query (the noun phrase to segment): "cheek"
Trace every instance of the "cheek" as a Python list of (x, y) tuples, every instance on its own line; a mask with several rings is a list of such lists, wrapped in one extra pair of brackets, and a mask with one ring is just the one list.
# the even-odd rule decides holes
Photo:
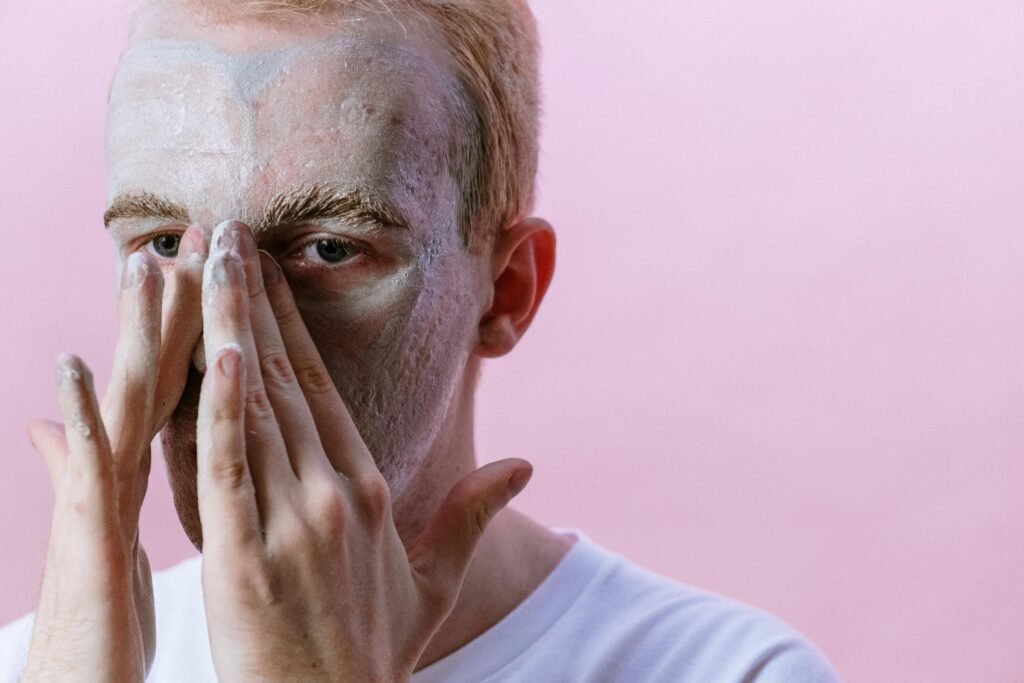
[(360, 288), (343, 292), (307, 291), (295, 290), (296, 303), (311, 335), (327, 362), (344, 359), (366, 363), (369, 356), (394, 344), (396, 327), (411, 317), (418, 302), (421, 280), (414, 271), (409, 271)]
[(328, 296), (323, 293), (296, 293), (296, 301), (305, 322), (327, 365), (341, 373), (355, 373), (363, 377), (435, 371), (441, 357), (462, 358), (468, 350), (467, 335), (472, 334), (475, 305), (471, 290), (457, 272), (437, 272), (439, 263), (434, 268), (422, 270), (414, 268), (403, 274), (361, 289)]

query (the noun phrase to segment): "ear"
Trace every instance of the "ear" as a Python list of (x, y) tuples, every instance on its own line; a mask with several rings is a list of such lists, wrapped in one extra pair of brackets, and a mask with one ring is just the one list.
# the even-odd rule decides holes
[(555, 264), (556, 240), (552, 226), (543, 219), (530, 217), (499, 233), (491, 259), (492, 288), (490, 304), (479, 321), (477, 355), (490, 358), (502, 356), (512, 350), (529, 326), (540, 305), (552, 278)]

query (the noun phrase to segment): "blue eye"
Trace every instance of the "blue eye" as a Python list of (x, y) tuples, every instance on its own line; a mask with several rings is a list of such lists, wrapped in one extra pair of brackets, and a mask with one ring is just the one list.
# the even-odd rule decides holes
[(315, 250), (318, 257), (327, 263), (338, 263), (352, 256), (356, 251), (350, 243), (343, 240), (332, 238), (321, 238), (311, 245)]
[(175, 258), (178, 252), (181, 240), (181, 236), (177, 234), (169, 233), (155, 236), (149, 243), (153, 252), (158, 256), (164, 258)]

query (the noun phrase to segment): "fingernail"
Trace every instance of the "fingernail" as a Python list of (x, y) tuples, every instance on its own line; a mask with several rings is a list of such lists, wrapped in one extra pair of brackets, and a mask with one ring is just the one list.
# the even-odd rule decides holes
[(526, 487), (532, 476), (532, 469), (526, 469), (518, 471), (510, 477), (508, 484), (510, 497), (513, 497), (517, 495)]
[(206, 257), (208, 250), (208, 243), (206, 234), (200, 225), (195, 224), (189, 226), (185, 233), (183, 234), (178, 254), (179, 261), (183, 261), (188, 264), (197, 264), (202, 262)]
[(223, 222), (217, 226), (214, 233), (213, 248), (218, 251), (233, 251), (243, 259), (247, 259), (256, 255), (257, 247), (250, 228), (245, 224), (238, 221), (231, 220)]
[(82, 378), (82, 368), (80, 360), (74, 356), (69, 354), (61, 354), (56, 361), (56, 379), (58, 386), (71, 382), (79, 382)]
[(212, 252), (230, 251), (236, 249), (238, 236), (237, 231), (234, 230), (234, 221), (223, 221), (215, 227), (212, 235), (211, 248)]
[(262, 276), (265, 284), (273, 284), (279, 281), (282, 277), (282, 273), (279, 264), (267, 251), (259, 250), (259, 256)]
[(123, 289), (128, 289), (138, 287), (144, 279), (148, 272), (149, 268), (148, 260), (143, 252), (133, 252), (128, 258), (123, 269), (121, 285)]
[(240, 346), (233, 343), (229, 343), (222, 347), (218, 354), (218, 366), (225, 377), (231, 378), (235, 378), (239, 375), (241, 364), (241, 355), (242, 351)]
[(228, 252), (218, 254), (209, 262), (211, 282), (216, 286), (221, 287), (227, 287), (242, 286), (244, 282), (244, 278), (241, 263), (236, 255)]

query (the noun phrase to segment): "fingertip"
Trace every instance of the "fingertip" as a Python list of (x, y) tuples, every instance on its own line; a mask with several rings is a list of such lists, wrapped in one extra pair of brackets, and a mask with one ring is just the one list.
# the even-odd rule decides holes
[(245, 278), (243, 262), (235, 251), (215, 251), (204, 263), (204, 288), (212, 294), (221, 288), (241, 287), (245, 285)]
[(532, 465), (528, 465), (528, 467), (518, 470), (509, 477), (508, 484), (509, 499), (513, 498), (523, 491), (531, 479), (533, 474), (533, 470)]
[(25, 426), (25, 434), (34, 449), (38, 450), (38, 446), (35, 434), (41, 430), (41, 424), (42, 420), (38, 418), (35, 418), (28, 421)]
[(137, 287), (142, 278), (144, 269), (146, 264), (144, 251), (137, 251), (130, 254), (125, 261), (122, 271), (121, 284), (121, 289), (129, 289)]
[(178, 253), (178, 257), (187, 265), (203, 260), (208, 252), (209, 248), (209, 240), (206, 231), (198, 224), (190, 224), (182, 235)]
[(263, 280), (266, 286), (276, 285), (283, 277), (281, 268), (277, 261), (265, 250), (258, 251)]
[(82, 363), (81, 358), (74, 354), (68, 353), (60, 353), (56, 360), (58, 367), (65, 366), (70, 366)]
[(140, 251), (135, 253), (141, 254), (142, 260), (142, 265), (141, 265), (143, 276), (141, 280), (141, 285), (145, 286), (150, 283), (154, 284), (161, 293), (164, 282), (164, 277), (163, 272), (155, 256), (146, 251)]
[(145, 250), (138, 250), (128, 255), (122, 268), (121, 279), (121, 290), (140, 289), (148, 283), (152, 282), (162, 287), (163, 275), (154, 257)]
[(139, 250), (129, 255), (129, 263), (134, 259), (137, 268), (141, 269), (143, 276), (148, 277), (155, 271), (159, 271), (155, 257), (147, 251), (143, 250)]
[(215, 227), (211, 240), (211, 250), (216, 251), (233, 252), (243, 259), (254, 256), (257, 248), (254, 234), (250, 225), (235, 219), (229, 219), (222, 222)]
[(55, 421), (44, 418), (32, 418), (25, 424), (26, 432), (31, 439), (34, 433), (63, 431), (63, 425)]
[(56, 378), (58, 386), (79, 382), (88, 377), (89, 371), (82, 359), (76, 355), (64, 353), (58, 356), (56, 363)]
[(63, 424), (47, 419), (39, 418), (35, 418), (26, 423), (26, 434), (31, 444), (38, 450), (45, 447), (51, 442), (55, 440), (63, 441), (65, 438), (65, 429)]
[(47, 470), (50, 476), (51, 482), (55, 486), (63, 470), (63, 463), (67, 453), (67, 442), (63, 425), (46, 419), (37, 418), (29, 421), (26, 426), (26, 432), (33, 449), (42, 457)]

